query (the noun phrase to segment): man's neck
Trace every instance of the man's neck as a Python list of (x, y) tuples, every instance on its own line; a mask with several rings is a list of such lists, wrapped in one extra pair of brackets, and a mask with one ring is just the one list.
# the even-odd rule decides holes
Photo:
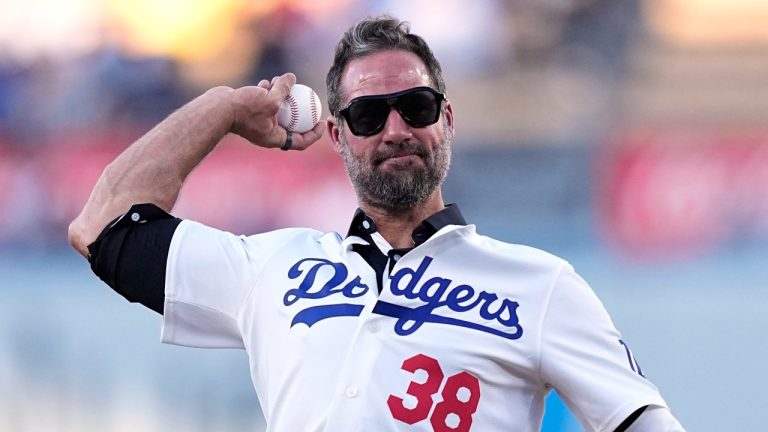
[(432, 215), (440, 211), (445, 207), (440, 190), (438, 189), (426, 200), (413, 208), (397, 212), (393, 212), (377, 207), (372, 206), (364, 203), (360, 203), (360, 207), (368, 216), (374, 220), (377, 230), (392, 247), (397, 249), (414, 247), (414, 242), (412, 238), (412, 232), (426, 219)]

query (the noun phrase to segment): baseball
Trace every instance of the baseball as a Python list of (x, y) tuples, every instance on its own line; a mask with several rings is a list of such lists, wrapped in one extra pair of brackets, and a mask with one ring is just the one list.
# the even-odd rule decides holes
[(291, 89), (281, 106), (277, 114), (277, 118), (278, 124), (290, 132), (303, 133), (309, 131), (319, 122), (322, 109), (319, 97), (313, 89), (305, 85), (299, 84), (295, 84)]

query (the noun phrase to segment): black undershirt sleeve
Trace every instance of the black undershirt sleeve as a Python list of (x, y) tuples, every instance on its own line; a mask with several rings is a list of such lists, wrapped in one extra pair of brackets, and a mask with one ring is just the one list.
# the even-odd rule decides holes
[(161, 314), (163, 310), (165, 287), (166, 268), (171, 239), (181, 220), (172, 216), (153, 204), (136, 204), (126, 213), (109, 224), (94, 242), (88, 246), (88, 258), (93, 272), (103, 281), (121, 295), (131, 302), (137, 302)]

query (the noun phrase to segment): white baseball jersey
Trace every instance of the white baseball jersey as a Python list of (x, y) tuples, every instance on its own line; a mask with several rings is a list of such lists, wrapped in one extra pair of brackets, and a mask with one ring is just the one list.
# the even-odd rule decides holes
[[(395, 262), (378, 293), (375, 271), (351, 248), (363, 239), (305, 229), (286, 229), (245, 237), (223, 232), (192, 221), (183, 221), (175, 232), (168, 257), (162, 340), (168, 343), (198, 347), (244, 348), (248, 353), (251, 377), (270, 431), (501, 431), (539, 431), (547, 395), (554, 388), (587, 430), (612, 431), (635, 410), (646, 405), (667, 406), (654, 385), (641, 376), (631, 354), (598, 298), (567, 262), (537, 249), (505, 243), (477, 234), (474, 226), (448, 225)], [(372, 236), (386, 254), (388, 246), (379, 234)]]

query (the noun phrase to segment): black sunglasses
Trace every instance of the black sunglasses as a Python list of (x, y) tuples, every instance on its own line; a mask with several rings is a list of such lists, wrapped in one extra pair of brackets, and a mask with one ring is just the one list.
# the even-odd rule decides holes
[(371, 136), (381, 132), (392, 108), (396, 109), (406, 123), (412, 127), (420, 128), (435, 124), (439, 118), (441, 110), (441, 104), (446, 96), (429, 87), (416, 87), (398, 92), (382, 95), (373, 95), (357, 97), (350, 101), (346, 108), (338, 112), (346, 121), (352, 133), (357, 136)]

